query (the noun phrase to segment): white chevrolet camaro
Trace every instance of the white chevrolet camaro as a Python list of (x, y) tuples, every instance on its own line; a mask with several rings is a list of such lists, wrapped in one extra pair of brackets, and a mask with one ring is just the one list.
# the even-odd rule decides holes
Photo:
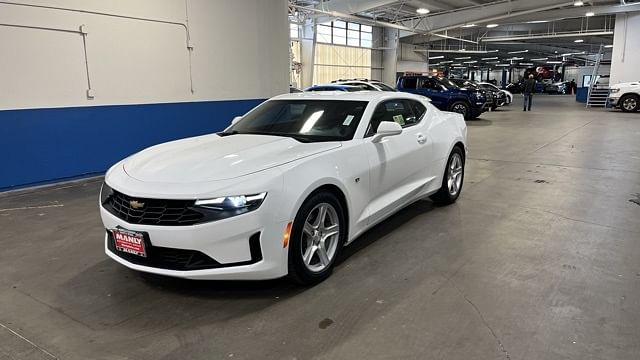
[(114, 260), (134, 270), (189, 279), (270, 279), (288, 275), (298, 283), (313, 284), (328, 277), (342, 248), (368, 229), (409, 204), (428, 197), (440, 204), (454, 203), (462, 190), (466, 152), (466, 125), (461, 115), (438, 110), (424, 97), (406, 93), (365, 91), (356, 93), (336, 92), (286, 94), (272, 98), (234, 121), (224, 132), (179, 140), (150, 147), (117, 163), (107, 172), (100, 196), (100, 212), (106, 230), (104, 251)]

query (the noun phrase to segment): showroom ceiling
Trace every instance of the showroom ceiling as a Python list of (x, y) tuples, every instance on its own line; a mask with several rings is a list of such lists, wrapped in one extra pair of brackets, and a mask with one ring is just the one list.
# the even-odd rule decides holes
[(445, 61), (460, 51), (479, 51), (479, 54), (471, 54), (472, 60), (478, 60), (479, 64), (483, 63), (481, 59), (489, 57), (484, 51), (499, 51), (506, 54), (498, 60), (508, 60), (508, 52), (526, 49), (527, 53), (522, 61), (541, 63), (560, 60), (589, 61), (589, 55), (596, 54), (601, 46), (607, 46), (603, 51), (609, 51), (612, 43), (615, 14), (632, 11), (640, 11), (640, 1), (618, 0), (563, 1), (558, 0), (338, 0), (290, 0), (295, 11), (306, 13), (320, 22), (340, 18), (371, 23), (383, 27), (398, 29), (403, 43), (413, 44), (426, 59), (443, 56)]

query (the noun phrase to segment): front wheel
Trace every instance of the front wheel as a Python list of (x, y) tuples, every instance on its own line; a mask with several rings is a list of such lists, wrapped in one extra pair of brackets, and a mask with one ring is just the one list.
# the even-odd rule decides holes
[(337, 198), (330, 192), (323, 191), (314, 194), (304, 202), (295, 218), (291, 232), (288, 259), (288, 268), (289, 276), (293, 281), (303, 285), (310, 285), (320, 282), (330, 276), (337, 256), (341, 250), (347, 235), (347, 224), (343, 207)]
[(446, 165), (441, 188), (434, 194), (430, 197), (437, 205), (447, 205), (455, 202), (458, 198), (462, 190), (464, 175), (464, 163), (465, 165), (463, 150), (455, 146), (449, 157)]
[(639, 110), (640, 104), (640, 96), (636, 95), (624, 95), (620, 100), (620, 107), (623, 112), (635, 112)]
[(462, 101), (455, 101), (450, 107), (450, 111), (462, 114), (465, 120), (469, 120), (471, 118), (471, 114), (470, 107), (466, 102)]

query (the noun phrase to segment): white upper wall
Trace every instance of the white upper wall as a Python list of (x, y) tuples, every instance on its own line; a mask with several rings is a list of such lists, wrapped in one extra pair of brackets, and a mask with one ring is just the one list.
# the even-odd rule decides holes
[[(40, 7), (0, 4), (0, 105), (0, 109), (32, 108), (193, 101), (251, 99), (267, 98), (288, 91), (288, 30), (287, 0), (48, 0), (16, 0), (15, 3), (46, 6)], [(85, 24), (88, 72), (95, 99), (87, 99), (88, 80), (83, 37), (79, 30)], [(193, 50), (188, 51), (188, 33)]]
[(616, 17), (614, 35), (610, 85), (623, 82), (640, 81), (640, 42), (637, 37), (640, 32), (640, 12), (625, 14), (618, 14)]

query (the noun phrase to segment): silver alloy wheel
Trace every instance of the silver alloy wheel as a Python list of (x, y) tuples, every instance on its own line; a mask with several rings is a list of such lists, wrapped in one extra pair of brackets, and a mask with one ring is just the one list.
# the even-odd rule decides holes
[(463, 170), (463, 164), (461, 156), (457, 153), (453, 153), (452, 157), (447, 170), (447, 183), (449, 194), (452, 197), (457, 195), (460, 190), (462, 184)]
[(625, 110), (631, 111), (637, 108), (637, 101), (636, 99), (632, 97), (627, 97), (623, 102), (622, 106), (623, 106)]
[(456, 104), (453, 108), (452, 110), (457, 113), (459, 113), (465, 115), (466, 115), (467, 111), (466, 106), (463, 104)]
[(331, 204), (325, 203), (320, 203), (313, 208), (307, 217), (304, 224), (302, 232), (302, 240), (301, 253), (303, 261), (307, 269), (313, 272), (320, 272), (326, 269), (331, 263), (337, 252), (337, 246), (339, 241), (340, 231), (340, 225), (337, 212)]

